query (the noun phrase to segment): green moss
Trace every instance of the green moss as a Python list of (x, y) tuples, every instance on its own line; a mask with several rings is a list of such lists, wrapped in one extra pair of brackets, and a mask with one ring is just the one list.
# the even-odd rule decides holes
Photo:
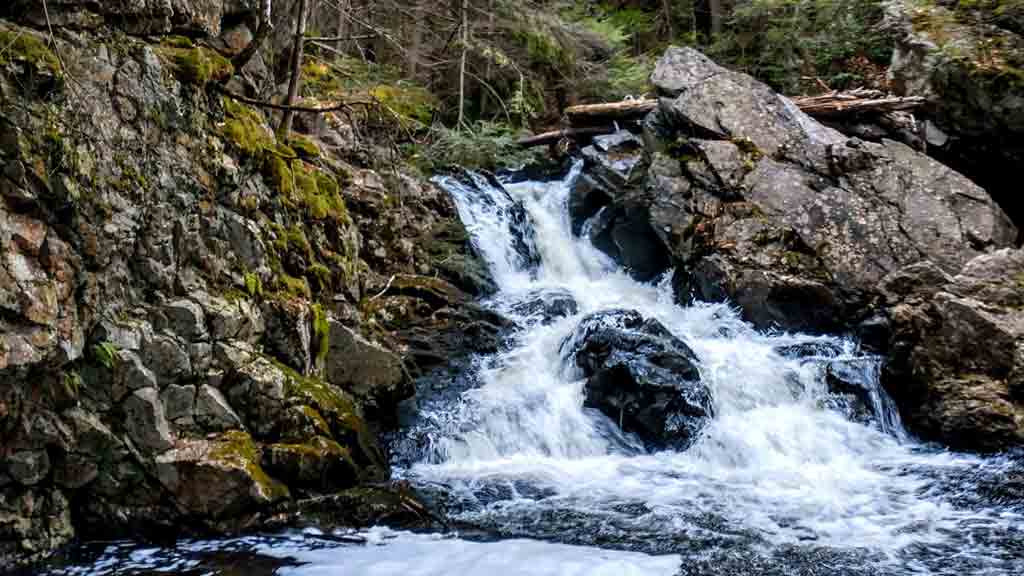
[(246, 286), (246, 290), (249, 296), (254, 297), (261, 297), (263, 294), (263, 289), (262, 282), (259, 276), (254, 273), (248, 272), (244, 274), (244, 281)]
[(422, 87), (405, 82), (398, 82), (391, 84), (380, 84), (370, 89), (369, 94), (402, 120), (426, 125), (430, 124), (437, 106), (436, 98), (428, 91)]
[(62, 75), (60, 62), (55, 53), (48, 47), (47, 43), (29, 32), (22, 30), (10, 30), (0, 29), (0, 65), (5, 65), (15, 61), (21, 61), (30, 63), (41, 69), (44, 69), (58, 76)]
[(307, 271), (307, 276), (316, 282), (315, 291), (318, 293), (323, 293), (331, 291), (331, 271), (325, 266), (319, 263), (315, 263), (310, 265)]
[(183, 83), (203, 86), (213, 81), (219, 81), (230, 77), (235, 72), (231, 61), (215, 51), (205, 47), (195, 47), (187, 38), (177, 37), (170, 37), (156, 51), (169, 65), (176, 78)]
[(314, 304), (312, 307), (314, 336), (318, 344), (316, 355), (316, 363), (319, 368), (324, 365), (329, 347), (330, 327), (327, 315), (320, 304)]
[(330, 434), (330, 429), (326, 421), (320, 413), (314, 408), (308, 405), (304, 405), (299, 408), (313, 425), (321, 434), (329, 436)]
[(276, 144), (273, 136), (264, 126), (264, 117), (256, 110), (226, 97), (222, 101), (226, 118), (222, 130), (223, 134), (234, 147), (246, 157), (251, 159), (262, 160), (266, 150), (274, 148)]
[(236, 430), (227, 432), (218, 437), (217, 442), (210, 454), (211, 459), (239, 466), (253, 479), (272, 500), (286, 499), (289, 495), (287, 487), (270, 477), (260, 466), (260, 451), (250, 435), (245, 431)]
[(311, 299), (311, 291), (305, 278), (296, 278), (282, 273), (276, 279), (279, 284), (279, 289), (284, 295), (292, 297), (299, 297), (307, 299)]
[(294, 134), (288, 139), (288, 144), (300, 158), (312, 159), (320, 156), (321, 152), (318, 146), (310, 139), (302, 135)]

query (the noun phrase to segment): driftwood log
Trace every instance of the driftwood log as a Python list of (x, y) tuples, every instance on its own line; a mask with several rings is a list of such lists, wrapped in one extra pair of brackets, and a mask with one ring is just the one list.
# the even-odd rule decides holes
[[(877, 90), (857, 89), (849, 91), (834, 91), (819, 96), (795, 97), (791, 99), (803, 112), (815, 117), (833, 119), (859, 115), (879, 115), (911, 110), (923, 104), (926, 100), (921, 97), (903, 97), (893, 96)], [(658, 99), (638, 99), (617, 102), (572, 106), (565, 109), (564, 113), (571, 125), (591, 125), (597, 122), (612, 122), (643, 117), (658, 106)], [(527, 147), (554, 143), (564, 138), (572, 138), (610, 133), (615, 130), (614, 126), (570, 128), (547, 132), (518, 140), (518, 146)]]

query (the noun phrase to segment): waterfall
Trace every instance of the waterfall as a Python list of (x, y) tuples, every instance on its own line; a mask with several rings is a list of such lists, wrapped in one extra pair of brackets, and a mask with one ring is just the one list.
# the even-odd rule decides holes
[[(501, 291), (487, 303), (514, 319), (521, 326), (508, 350), (476, 367), (476, 387), (462, 393), (458, 401), (425, 407), (420, 432), (430, 436), (429, 447), (406, 472), (415, 481), (442, 484), (461, 496), (456, 514), (460, 519), (511, 535), (537, 535), (586, 544), (610, 543), (652, 552), (679, 551), (679, 547), (651, 545), (650, 540), (682, 543), (683, 549), (697, 550), (725, 537), (756, 546), (825, 548), (838, 564), (858, 565), (867, 558), (886, 566), (909, 566), (908, 550), (938, 558), (961, 554), (953, 536), (969, 525), (1020, 533), (1020, 515), (997, 509), (962, 509), (935, 494), (936, 476), (949, 477), (997, 462), (922, 446), (904, 430), (892, 401), (878, 383), (883, 359), (860, 351), (857, 342), (843, 338), (757, 332), (729, 304), (677, 304), (668, 279), (648, 284), (636, 282), (585, 238), (573, 236), (567, 206), (572, 184), (581, 171), (578, 163), (561, 181), (504, 183), (477, 175), (440, 177), (435, 181), (451, 194), (478, 250), (491, 265)], [(696, 352), (702, 381), (710, 387), (716, 414), (689, 450), (647, 453), (640, 443), (603, 415), (584, 406), (584, 381), (574, 366), (559, 354), (560, 345), (584, 315), (609, 309), (629, 309), (658, 320)], [(524, 302), (569, 297), (576, 303), (576, 312), (560, 319), (521, 313)], [(871, 416), (858, 418), (851, 412), (849, 398), (829, 388), (830, 374), (858, 392)], [(524, 257), (518, 238), (528, 237), (533, 257)], [(941, 572), (944, 564), (925, 562), (920, 569)], [(526, 221), (514, 218), (516, 206), (526, 212)], [(999, 566), (982, 559), (975, 567)]]
[[(517, 325), (504, 352), (458, 363), (419, 382), (418, 411), (392, 444), (397, 474), (412, 483), (453, 525), (447, 535), (400, 532), (381, 527), (325, 535), (317, 530), (206, 541), (185, 541), (164, 549), (114, 542), (86, 562), (50, 573), (76, 576), (175, 571), (222, 574), (216, 559), (238, 559), (281, 576), (324, 574), (536, 576), (604, 575), (615, 576), (838, 574), (868, 576), (917, 574), (1010, 576), (1024, 574), (1024, 461), (1019, 455), (982, 456), (958, 454), (919, 442), (904, 430), (895, 407), (878, 382), (884, 359), (864, 352), (853, 339), (754, 331), (729, 304), (677, 303), (668, 276), (650, 284), (635, 281), (585, 238), (573, 235), (566, 204), (581, 167), (578, 163), (561, 181), (512, 183), (469, 172), (436, 179), (452, 195), (477, 251), (487, 260), (500, 291), (483, 303), (509, 317)], [(599, 410), (585, 407), (585, 378), (564, 345), (584, 317), (597, 312), (626, 309), (658, 321), (694, 352), (700, 381), (709, 391), (714, 412), (686, 450), (653, 450)]]

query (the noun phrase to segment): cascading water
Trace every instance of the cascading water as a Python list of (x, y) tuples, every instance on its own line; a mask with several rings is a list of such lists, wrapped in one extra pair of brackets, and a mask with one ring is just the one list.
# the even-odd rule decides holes
[[(490, 303), (522, 325), (508, 351), (478, 366), (475, 387), (454, 403), (426, 404), (414, 435), (430, 438), (425, 449), (405, 473), (416, 481), (442, 485), (458, 494), (455, 517), (506, 535), (552, 538), (577, 544), (612, 546), (652, 553), (677, 553), (695, 570), (733, 572), (755, 561), (786, 574), (822, 562), (843, 573), (1017, 573), (1024, 565), (1019, 544), (1010, 544), (1024, 535), (1022, 510), (965, 496), (960, 478), (1000, 473), (1009, 461), (946, 453), (914, 442), (904, 431), (894, 406), (879, 385), (880, 360), (859, 352), (856, 342), (831, 338), (759, 333), (743, 323), (728, 305), (697, 304), (687, 307), (676, 305), (667, 280), (657, 285), (637, 283), (583, 238), (573, 236), (567, 208), (569, 190), (580, 169), (578, 164), (563, 181), (499, 185), (477, 176), (438, 178), (455, 199), (462, 219), (494, 271), (501, 292)], [(692, 348), (699, 358), (701, 378), (711, 389), (716, 413), (695, 444), (684, 452), (647, 453), (601, 414), (583, 407), (583, 380), (559, 348), (585, 314), (608, 309), (630, 309), (661, 322)], [(873, 421), (854, 421), (825, 383), (828, 369), (863, 388)], [(553, 319), (537, 313), (522, 315), (524, 301), (569, 298), (576, 302), (576, 314)], [(523, 267), (522, 243), (509, 240), (526, 234), (540, 264), (533, 269)], [(531, 228), (523, 231), (512, 217), (515, 204), (526, 210)]]
[[(855, 342), (836, 338), (757, 333), (726, 304), (678, 306), (667, 282), (639, 284), (583, 238), (573, 236), (566, 204), (579, 164), (561, 181), (506, 184), (472, 173), (437, 180), (455, 198), (461, 218), (490, 266), (500, 290), (488, 303), (519, 325), (506, 352), (478, 360), (454, 382), (426, 382), (415, 419), (395, 442), (399, 473), (438, 499), (465, 539), (374, 530), (361, 534), (372, 546), (343, 545), (314, 533), (181, 545), (173, 550), (133, 550), (127, 562), (94, 561), (99, 570), (65, 570), (69, 574), (107, 574), (104, 570), (195, 569), (194, 553), (239, 550), (290, 560), (273, 568), (273, 574), (600, 574), (617, 575), (724, 574), (1024, 574), (1024, 470), (1019, 459), (954, 454), (917, 442), (904, 431), (896, 411), (877, 381), (881, 359), (862, 353)], [(601, 413), (584, 407), (584, 379), (561, 348), (584, 315), (610, 309), (629, 309), (659, 321), (696, 352), (701, 380), (710, 387), (715, 413), (688, 450), (651, 452)], [(851, 401), (828, 386), (830, 373), (860, 392), (862, 411), (851, 410)], [(122, 559), (126, 553), (114, 547), (106, 555)]]

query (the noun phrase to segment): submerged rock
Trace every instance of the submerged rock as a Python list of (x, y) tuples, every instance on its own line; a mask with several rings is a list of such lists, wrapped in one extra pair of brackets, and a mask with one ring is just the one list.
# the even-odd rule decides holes
[(561, 349), (563, 357), (571, 360), (585, 377), (585, 405), (598, 409), (627, 432), (635, 433), (651, 448), (684, 450), (694, 441), (705, 423), (714, 413), (709, 389), (701, 382), (696, 357), (686, 344), (673, 335), (658, 321), (644, 318), (635, 311), (620, 310), (595, 313), (583, 319), (572, 335), (563, 342)]

